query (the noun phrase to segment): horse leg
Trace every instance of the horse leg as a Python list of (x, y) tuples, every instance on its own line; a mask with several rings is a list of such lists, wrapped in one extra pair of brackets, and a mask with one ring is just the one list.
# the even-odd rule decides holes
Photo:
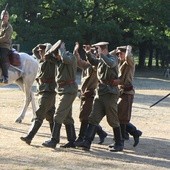
[(19, 116), (16, 120), (16, 121), (14, 122), (21, 123), (24, 118), (29, 105), (32, 99), (31, 91), (31, 87), (23, 83), (23, 81), (17, 81), (17, 83), (22, 90), (25, 94), (25, 99), (24, 106)]

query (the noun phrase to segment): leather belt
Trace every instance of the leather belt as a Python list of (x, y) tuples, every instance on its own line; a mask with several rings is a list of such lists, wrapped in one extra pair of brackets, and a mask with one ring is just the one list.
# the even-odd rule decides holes
[(120, 89), (123, 89), (125, 91), (129, 91), (133, 90), (133, 85), (129, 85), (129, 86), (122, 85), (121, 87), (120, 85)]
[(49, 78), (47, 79), (40, 79), (40, 82), (43, 83), (54, 83), (55, 82), (55, 78)]

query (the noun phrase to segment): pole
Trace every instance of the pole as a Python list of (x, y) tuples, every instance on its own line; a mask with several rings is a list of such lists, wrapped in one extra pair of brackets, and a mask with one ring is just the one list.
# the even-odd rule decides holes
[(150, 108), (154, 106), (166, 98), (170, 95), (170, 93), (168, 94), (156, 102), (150, 106)]

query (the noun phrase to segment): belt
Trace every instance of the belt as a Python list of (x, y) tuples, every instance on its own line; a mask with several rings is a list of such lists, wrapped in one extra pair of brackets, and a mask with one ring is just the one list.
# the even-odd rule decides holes
[(62, 81), (58, 82), (59, 87), (61, 88), (67, 85), (74, 84), (75, 82), (75, 80), (68, 80), (66, 81)]
[(40, 82), (43, 83), (54, 83), (55, 82), (55, 78), (49, 78), (47, 79), (40, 79)]
[(120, 89), (123, 89), (125, 91), (129, 91), (133, 90), (133, 85), (126, 86), (122, 85), (121, 87), (120, 85)]
[(118, 86), (120, 82), (120, 80), (118, 79), (114, 79), (110, 80), (100, 80), (100, 83), (103, 84), (109, 85), (112, 86)]

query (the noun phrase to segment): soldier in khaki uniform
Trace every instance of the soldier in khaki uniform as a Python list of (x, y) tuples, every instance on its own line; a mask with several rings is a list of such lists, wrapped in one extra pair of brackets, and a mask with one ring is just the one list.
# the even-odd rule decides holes
[(139, 136), (141, 136), (142, 132), (136, 129), (136, 128), (133, 124), (129, 123), (131, 118), (131, 114), (133, 101), (135, 92), (133, 85), (133, 81), (135, 70), (135, 65), (132, 53), (132, 47), (128, 45), (129, 46), (123, 46), (117, 47), (116, 52), (119, 58), (119, 75), (120, 83), (119, 85), (120, 93), (118, 105), (118, 114), (121, 128), (122, 136), (125, 140), (126, 138), (126, 132), (130, 133), (134, 138), (134, 148), (139, 142)]
[[(85, 134), (88, 124), (88, 116), (90, 115), (92, 108), (95, 92), (98, 82), (97, 75), (97, 71), (96, 67), (91, 65), (88, 61), (84, 60), (81, 59), (78, 51), (79, 49), (79, 43), (77, 42), (75, 46), (73, 54), (77, 57), (77, 63), (78, 67), (82, 69), (82, 77), (81, 92), (81, 96), (80, 113), (79, 117), (81, 124), (79, 132), (79, 135), (75, 142), (76, 143), (82, 142), (84, 138)], [(97, 127), (96, 133), (99, 135), (100, 141), (98, 144), (102, 144), (107, 135), (108, 134), (104, 131), (103, 131), (101, 126), (99, 124)]]
[(36, 80), (38, 84), (38, 94), (39, 98), (38, 103), (39, 101), (39, 107), (36, 112), (36, 116), (35, 120), (32, 125), (29, 132), (28, 132), (27, 136), (23, 137), (21, 137), (21, 140), (25, 141), (28, 144), (30, 144), (33, 138), (41, 126), (45, 117), (48, 122), (49, 122), (50, 128), (51, 132), (52, 131), (53, 125), (53, 118), (55, 111), (55, 104), (56, 90), (55, 92), (56, 84), (55, 80), (56, 72), (56, 65), (53, 63), (45, 59), (45, 52), (46, 52), (50, 49), (52, 45), (50, 43), (46, 43), (44, 44), (40, 44), (38, 45), (32, 50), (34, 55), (39, 59), (39, 69)]
[(9, 22), (9, 15), (8, 11), (3, 10), (1, 13), (1, 19), (2, 21), (0, 25), (0, 66), (2, 69), (3, 80), (2, 78), (0, 81), (3, 83), (7, 84), (8, 82), (8, 55), (11, 49), (12, 42), (11, 37), (12, 37), (13, 29), (10, 23)]
[(71, 147), (75, 147), (74, 143), (76, 138), (76, 136), (74, 124), (74, 120), (72, 116), (72, 106), (73, 102), (77, 96), (78, 86), (75, 80), (76, 80), (77, 66), (77, 62), (76, 58), (73, 54), (68, 51), (66, 51), (65, 44), (65, 43), (60, 40), (53, 45), (54, 46), (50, 49), (49, 53), (51, 53), (55, 56), (48, 58), (56, 64), (57, 68), (56, 83), (57, 81), (57, 93), (59, 98), (58, 105), (54, 118), (54, 125), (52, 133), (52, 136), (50, 140), (43, 143), (42, 145), (46, 147), (55, 148), (57, 144), (60, 140), (60, 130), (63, 123), (65, 126), (67, 135), (68, 143), (62, 146), (63, 147), (67, 148)]
[(100, 122), (105, 115), (108, 123), (113, 129), (115, 142), (114, 149), (111, 149), (111, 151), (122, 151), (124, 147), (121, 133), (119, 121), (117, 113), (117, 102), (119, 93), (118, 84), (118, 58), (117, 56), (113, 56), (108, 53), (108, 42), (100, 42), (96, 44), (93, 45), (97, 47), (99, 58), (96, 58), (92, 56), (91, 49), (90, 50), (88, 46), (85, 47), (85, 51), (89, 62), (93, 65), (97, 65), (97, 77), (99, 81), (99, 82), (94, 100), (92, 111), (89, 117), (89, 123), (86, 135), (84, 141), (80, 143), (77, 147), (81, 147), (86, 150), (89, 150), (95, 134), (96, 132), (96, 127)]

